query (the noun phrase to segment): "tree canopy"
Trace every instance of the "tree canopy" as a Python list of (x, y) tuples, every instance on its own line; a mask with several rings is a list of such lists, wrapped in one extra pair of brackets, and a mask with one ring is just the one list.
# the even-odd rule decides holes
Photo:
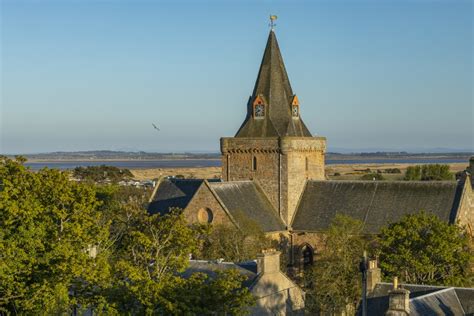
[(98, 166), (76, 167), (73, 171), (73, 176), (78, 179), (83, 180), (87, 180), (97, 182), (102, 182), (106, 181), (117, 182), (128, 179), (133, 178), (133, 174), (131, 173), (129, 169), (121, 169), (113, 166), (102, 165)]
[(473, 261), (473, 255), (472, 250), (469, 246), (469, 238), (461, 228), (455, 225), (450, 225), (433, 215), (422, 212), (417, 214), (407, 215), (400, 221), (389, 225), (382, 230), (378, 241), (379, 247), (380, 265), (383, 273), (388, 280), (396, 276), (401, 278), (403, 282), (410, 283), (438, 285), (469, 286), (474, 285), (470, 267)]
[(208, 234), (203, 235), (204, 241), (202, 249), (198, 257), (205, 259), (214, 259), (221, 258), (227, 261), (238, 262), (255, 259), (262, 249), (271, 246), (271, 240), (265, 236), (265, 234), (259, 225), (255, 222), (247, 218), (243, 214), (238, 216), (239, 227), (228, 225), (213, 225), (208, 227), (209, 231)]
[(337, 215), (332, 222), (327, 233), (322, 251), (318, 255), (317, 260), (312, 268), (305, 271), (305, 282), (308, 286), (306, 300), (306, 310), (312, 314), (338, 313), (346, 312), (350, 313), (354, 311), (360, 298), (361, 286), (361, 280), (359, 272), (359, 264), (366, 242), (362, 236), (362, 222), (343, 215)]
[(90, 186), (69, 181), (65, 174), (56, 170), (45, 169), (36, 173), (30, 172), (22, 165), (23, 159), (12, 160), (1, 156), (0, 164), (0, 308), (29, 313), (57, 313), (64, 312), (71, 306), (97, 305), (103, 303), (97, 295), (101, 288), (107, 285), (110, 274), (106, 253), (100, 251), (94, 256), (89, 255), (94, 246), (100, 248), (108, 241), (108, 225), (99, 225), (102, 215), (96, 211), (99, 204), (95, 197), (95, 190)]
[(32, 172), (23, 166), (24, 159), (0, 157), (0, 312), (26, 314), (69, 314), (91, 309), (100, 314), (190, 314), (245, 314), (254, 300), (248, 289), (242, 287), (243, 277), (235, 271), (220, 274), (214, 280), (198, 273), (186, 279), (180, 274), (187, 268), (190, 254), (198, 249), (206, 229), (187, 225), (181, 211), (176, 209), (167, 215), (148, 215), (144, 207), (142, 193), (138, 191), (116, 196), (121, 189), (114, 186), (97, 186), (91, 183), (80, 183), (68, 180), (68, 174), (57, 170), (45, 169), (38, 172)]
[(409, 181), (430, 181), (453, 180), (454, 178), (453, 174), (450, 171), (449, 165), (443, 164), (429, 164), (423, 165), (409, 166), (406, 171), (405, 175), (404, 180)]

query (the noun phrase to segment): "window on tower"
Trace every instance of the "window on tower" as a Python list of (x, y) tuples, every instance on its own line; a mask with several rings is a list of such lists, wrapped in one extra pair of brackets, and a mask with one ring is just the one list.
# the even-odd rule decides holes
[(292, 116), (294, 117), (298, 117), (299, 115), (299, 106), (297, 105), (293, 105), (292, 108)]
[(254, 116), (260, 118), (265, 116), (265, 108), (264, 104), (256, 104), (254, 108)]
[(257, 157), (254, 156), (252, 160), (252, 170), (255, 171), (257, 170)]
[(253, 114), (254, 118), (264, 118), (266, 113), (264, 112), (266, 111), (265, 106), (265, 101), (263, 96), (261, 95), (257, 95), (254, 100), (253, 103)]

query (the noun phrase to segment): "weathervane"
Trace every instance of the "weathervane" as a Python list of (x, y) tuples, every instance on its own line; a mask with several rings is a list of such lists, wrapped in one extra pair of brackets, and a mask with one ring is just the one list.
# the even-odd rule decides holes
[(270, 23), (269, 25), (272, 31), (273, 31), (275, 26), (276, 26), (275, 21), (276, 19), (277, 21), (277, 16), (275, 15), (270, 15)]

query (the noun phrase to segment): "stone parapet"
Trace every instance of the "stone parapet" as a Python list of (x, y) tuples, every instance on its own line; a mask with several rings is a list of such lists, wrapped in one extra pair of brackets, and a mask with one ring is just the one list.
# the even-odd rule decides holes
[(299, 152), (322, 151), (324, 154), (326, 151), (326, 137), (283, 137), (279, 139), (279, 145), (281, 150), (284, 154), (291, 151), (292, 152), (296, 151)]
[(221, 151), (222, 154), (233, 153), (261, 153), (280, 152), (279, 145), (279, 140), (277, 137), (273, 138), (235, 138), (227, 137), (220, 139)]

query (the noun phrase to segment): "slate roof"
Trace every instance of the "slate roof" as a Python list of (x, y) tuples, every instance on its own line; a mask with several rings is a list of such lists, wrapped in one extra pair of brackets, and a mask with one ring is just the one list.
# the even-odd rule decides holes
[(173, 207), (184, 209), (196, 192), (204, 180), (200, 179), (175, 179), (171, 178), (169, 179), (163, 179), (160, 183), (148, 207), (148, 212), (151, 214), (161, 213), (162, 214), (168, 212), (170, 208), (175, 208)]
[(327, 229), (336, 214), (342, 214), (350, 216), (363, 222), (365, 233), (378, 233), (381, 227), (389, 223), (398, 221), (405, 215), (423, 210), (436, 215), (443, 221), (453, 223), (455, 218), (463, 186), (454, 182), (410, 182), (396, 181), (392, 182), (364, 181), (308, 181), (292, 224), (292, 229), (296, 231), (322, 231)]
[[(293, 93), (283, 61), (274, 31), (272, 30), (269, 35), (265, 50), (258, 75), (252, 96), (249, 100), (246, 119), (235, 136), (236, 137), (278, 137), (287, 136), (310, 137), (312, 136), (308, 129), (303, 122), (301, 118), (293, 119), (291, 113), (291, 102), (293, 97)], [(259, 95), (263, 96), (265, 103), (265, 118), (253, 119), (253, 101)]]
[[(404, 284), (401, 286), (410, 291), (410, 315), (474, 315), (474, 288), (462, 288), (439, 286)], [(367, 302), (367, 315), (384, 315), (389, 305), (389, 299), (388, 294), (393, 285), (389, 283), (378, 283), (373, 291), (369, 296)]]
[(264, 194), (256, 185), (253, 181), (233, 181), (231, 182), (208, 183), (233, 218), (242, 225), (246, 224), (245, 220), (249, 219), (260, 225), (265, 232), (277, 231), (281, 231), (287, 228)]
[(217, 272), (231, 269), (235, 269), (242, 275), (246, 277), (246, 279), (243, 283), (244, 287), (249, 287), (253, 282), (257, 276), (257, 265), (256, 261), (251, 261), (239, 263), (227, 262), (220, 262), (215, 260), (211, 261), (203, 260), (190, 260), (189, 266), (181, 275), (185, 278), (189, 278), (192, 274), (197, 273), (202, 273), (206, 274), (209, 278), (214, 278), (217, 276)]

